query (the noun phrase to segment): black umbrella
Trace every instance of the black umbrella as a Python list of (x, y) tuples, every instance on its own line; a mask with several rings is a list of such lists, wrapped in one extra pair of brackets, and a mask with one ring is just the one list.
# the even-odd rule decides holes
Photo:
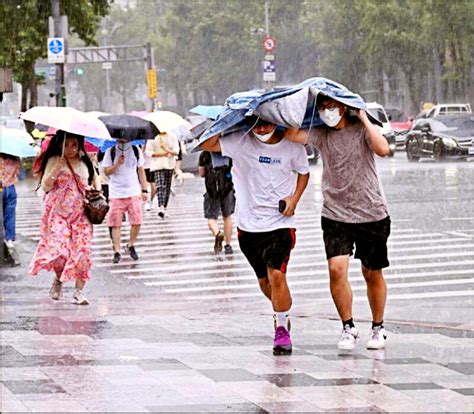
[(129, 142), (137, 140), (150, 140), (155, 138), (160, 132), (156, 126), (151, 122), (138, 117), (126, 114), (121, 115), (110, 115), (98, 117), (104, 123), (112, 138), (123, 140)]

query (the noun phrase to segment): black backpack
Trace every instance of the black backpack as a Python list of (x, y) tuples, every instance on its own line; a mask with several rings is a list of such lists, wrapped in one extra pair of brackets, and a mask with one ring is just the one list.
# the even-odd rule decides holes
[(228, 166), (213, 167), (211, 157), (209, 153), (202, 153), (202, 163), (206, 170), (205, 177), (205, 183), (206, 191), (211, 198), (223, 198), (234, 189), (233, 185), (231, 172), (232, 164), (232, 160), (230, 160), (230, 165)]
[[(136, 145), (132, 145), (133, 151), (138, 163), (139, 157), (139, 151), (137, 146)], [(111, 159), (113, 165), (114, 161), (116, 154), (116, 148), (115, 146), (111, 148)]]

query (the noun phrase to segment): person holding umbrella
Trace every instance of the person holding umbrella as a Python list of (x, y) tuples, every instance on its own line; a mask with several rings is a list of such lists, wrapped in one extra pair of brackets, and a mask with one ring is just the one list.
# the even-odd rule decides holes
[(80, 305), (86, 305), (90, 303), (83, 294), (83, 289), (90, 276), (92, 264), (92, 240), (93, 228), (84, 212), (83, 201), (83, 195), (86, 188), (92, 185), (95, 189), (100, 190), (100, 182), (91, 162), (84, 149), (84, 137), (60, 130), (51, 140), (45, 153), (39, 169), (40, 179), (40, 185), (45, 194), (44, 198), (45, 206), (41, 220), (41, 232), (40, 239), (30, 265), (28, 273), (33, 276), (38, 274), (40, 270), (54, 271), (55, 277), (49, 294), (53, 300), (59, 300), (62, 295), (62, 286), (65, 281), (75, 280), (75, 289), (73, 295), (73, 303)]
[(133, 142), (143, 140), (152, 139), (159, 131), (152, 123), (132, 115), (123, 114), (119, 115), (100, 116), (99, 118), (106, 126), (112, 137), (116, 139), (116, 144), (106, 150), (101, 166), (108, 179), (110, 208), (107, 218), (107, 225), (112, 228), (111, 232), (114, 254), (112, 261), (116, 264), (121, 260), (120, 248), (121, 244), (121, 229), (124, 213), (128, 214), (130, 225), (130, 235), (125, 250), (135, 262), (139, 258), (135, 248), (135, 243), (138, 237), (142, 221), (142, 202), (148, 202), (147, 182), (144, 167), (144, 154), (138, 145), (133, 145)]

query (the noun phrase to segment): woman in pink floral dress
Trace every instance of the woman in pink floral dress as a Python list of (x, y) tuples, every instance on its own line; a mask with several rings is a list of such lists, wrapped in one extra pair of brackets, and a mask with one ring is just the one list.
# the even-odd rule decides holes
[[(37, 275), (40, 270), (54, 271), (56, 275), (50, 291), (51, 298), (59, 301), (63, 282), (75, 279), (75, 290), (73, 296), (75, 304), (85, 305), (89, 303), (82, 293), (82, 289), (89, 278), (92, 265), (91, 251), (93, 228), (84, 212), (83, 201), (83, 193), (88, 185), (93, 185), (96, 189), (100, 189), (100, 181), (95, 173), (92, 163), (84, 150), (84, 137), (59, 131), (51, 141), (44, 155), (40, 169), (40, 184), (45, 193), (44, 199), (45, 203), (44, 210), (41, 221), (41, 236), (29, 269), (29, 275)], [(81, 188), (81, 192), (72, 174), (71, 167)]]

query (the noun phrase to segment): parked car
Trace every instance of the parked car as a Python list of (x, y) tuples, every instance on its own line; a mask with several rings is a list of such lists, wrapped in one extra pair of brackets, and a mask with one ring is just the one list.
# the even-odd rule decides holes
[(408, 160), (413, 162), (425, 157), (440, 160), (447, 158), (468, 158), (474, 155), (474, 115), (470, 114), (459, 114), (455, 115), (446, 115), (435, 118), (423, 118), (416, 121), (413, 127), (407, 135), (406, 144), (406, 151)]
[(389, 120), (395, 136), (397, 148), (404, 149), (405, 147), (405, 137), (408, 132), (411, 128), (413, 124), (413, 118), (409, 117), (402, 111), (397, 107), (386, 107), (385, 110)]
[(438, 104), (432, 107), (427, 113), (426, 117), (430, 118), (434, 118), (443, 115), (447, 115), (459, 113), (472, 113), (471, 107), (469, 103), (463, 104)]
[(395, 135), (391, 126), (387, 115), (382, 105), (381, 105), (376, 102), (368, 102), (367, 105), (367, 109), (374, 118), (378, 119), (382, 123), (382, 127), (378, 126), (379, 129), (382, 134), (387, 140), (390, 148), (390, 152), (389, 156), (391, 157), (394, 155), (396, 147), (396, 140)]

